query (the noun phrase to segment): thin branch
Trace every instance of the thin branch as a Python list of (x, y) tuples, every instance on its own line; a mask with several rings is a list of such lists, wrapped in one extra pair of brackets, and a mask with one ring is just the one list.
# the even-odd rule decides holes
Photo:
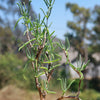
[(38, 90), (40, 98), (40, 100), (44, 100), (42, 94), (41, 88), (39, 84), (38, 79), (39, 78), (35, 77), (36, 86)]
[[(28, 41), (30, 41), (29, 31), (28, 28), (27, 29), (26, 36)], [(29, 43), (30, 47), (32, 47), (32, 43), (31, 42)], [(27, 25), (25, 26), (27, 27)]]
[[(28, 26), (26, 24), (27, 29), (26, 34), (27, 40), (30, 41), (29, 30), (28, 31)], [(33, 47), (31, 41), (29, 44), (31, 48)], [(32, 62), (32, 66), (34, 70), (34, 62)]]
[(49, 82), (54, 71), (54, 70), (55, 69), (51, 70), (50, 74), (49, 72), (48, 75), (47, 81)]
[[(46, 76), (47, 76), (47, 78), (48, 84), (54, 71), (54, 69), (49, 72), (48, 73)], [(52, 63), (49, 63), (48, 66), (48, 71), (51, 67)], [(46, 54), (46, 55), (49, 60), (50, 58), (50, 57), (47, 51)]]
[(61, 100), (65, 98), (73, 99), (78, 100), (82, 100), (77, 96), (62, 96), (56, 100)]
[[(39, 92), (40, 100), (45, 100), (45, 98), (46, 94), (44, 93), (42, 93), (40, 85), (37, 77), (35, 77), (35, 80), (36, 86)], [(30, 38), (28, 28), (27, 29), (26, 36), (28, 41), (30, 41)], [(33, 47), (31, 41), (29, 44), (31, 48)], [(46, 37), (44, 40), (43, 46), (44, 48), (45, 43), (46, 39), (45, 41)], [(34, 62), (32, 62), (33, 70), (34, 68)], [(41, 54), (42, 50), (40, 50), (40, 52)], [(39, 57), (39, 56), (38, 55), (38, 57)], [(39, 55), (40, 55), (40, 54), (39, 54)]]
[(79, 84), (77, 96), (79, 96), (80, 92), (80, 88), (81, 84), (82, 81), (80, 79)]
[[(77, 91), (77, 96), (62, 96), (56, 100), (61, 100), (65, 98), (75, 99), (76, 100), (80, 100), (79, 96), (80, 92), (81, 81), (83, 80), (80, 80), (79, 82), (78, 93)], [(63, 49), (64, 53), (66, 57), (66, 60), (67, 58), (69, 63), (71, 61), (68, 59), (68, 55), (66, 53), (65, 49)], [(80, 73), (75, 69), (74, 70), (79, 76), (80, 77), (81, 77)]]
[[(40, 86), (39, 85), (38, 78), (35, 78), (36, 86), (39, 92), (40, 98), (40, 100), (45, 100), (46, 94), (45, 90), (43, 93)], [(46, 39), (46, 32), (45, 30), (44, 38), (43, 45), (38, 47), (38, 52), (37, 52), (35, 60), (36, 58), (37, 62), (39, 58), (45, 45)], [(37, 68), (38, 68), (38, 67), (37, 66)]]
[(37, 62), (39, 58), (45, 45), (46, 39), (46, 34), (47, 32), (45, 30), (44, 38), (43, 45), (38, 47), (38, 51), (36, 55), (36, 56)]

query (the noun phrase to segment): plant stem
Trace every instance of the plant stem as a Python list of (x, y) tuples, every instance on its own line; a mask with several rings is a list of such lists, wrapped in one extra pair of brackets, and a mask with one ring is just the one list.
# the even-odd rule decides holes
[(81, 99), (77, 96), (62, 96), (56, 100), (61, 100), (67, 98), (72, 99), (79, 100)]
[[(27, 29), (26, 36), (28, 41), (30, 41), (29, 30), (28, 31), (28, 26), (26, 24)], [(34, 62), (32, 62), (32, 66), (34, 70)], [(32, 49), (32, 43), (30, 42), (29, 44)]]
[[(45, 98), (46, 94), (43, 94), (41, 90), (41, 87), (39, 86), (39, 82), (37, 77), (35, 77), (35, 80), (36, 86), (38, 90), (40, 98), (40, 100), (45, 100)], [(44, 40), (41, 50), (40, 49), (39, 53), (37, 53), (36, 59), (37, 61), (39, 57), (42, 51), (42, 50), (44, 47), (46, 39), (45, 36), (46, 38), (46, 34), (45, 32)], [(26, 24), (27, 29), (26, 36), (28, 41), (30, 41), (29, 31), (27, 26)], [(34, 70), (34, 62), (32, 62), (32, 66)], [(32, 43), (30, 42), (29, 44), (32, 49)]]

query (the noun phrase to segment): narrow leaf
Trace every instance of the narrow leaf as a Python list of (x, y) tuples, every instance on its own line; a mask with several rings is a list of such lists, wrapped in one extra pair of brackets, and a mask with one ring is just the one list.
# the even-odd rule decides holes
[(26, 81), (27, 79), (27, 78), (23, 73), (23, 77)]
[(90, 61), (89, 59), (88, 62), (82, 66), (82, 67), (81, 71), (85, 70), (85, 69), (89, 63)]
[(26, 55), (28, 59), (31, 59), (31, 55), (29, 49), (27, 48), (25, 48)]
[(72, 80), (70, 84), (68, 86), (66, 90), (67, 91), (75, 81), (76, 80)]
[(27, 30), (25, 30), (24, 32), (24, 36), (26, 34)]
[(60, 58), (61, 61), (62, 57), (58, 54), (55, 54), (56, 56)]
[(23, 16), (19, 18), (14, 27), (14, 31), (18, 23), (21, 19), (24, 19), (24, 16)]
[(65, 39), (65, 45), (67, 50), (71, 49), (70, 48), (70, 45), (68, 37)]
[(45, 67), (41, 67), (39, 68), (43, 69), (47, 71), (49, 69)]
[(44, 74), (46, 73), (44, 72), (39, 73), (37, 76), (34, 77), (39, 77)]
[(47, 27), (50, 28), (52, 24), (53, 23), (49, 23), (51, 24)]
[(81, 76), (80, 79), (83, 80), (84, 78), (84, 77), (82, 72), (79, 72)]
[(50, 38), (55, 32), (54, 30), (50, 35)]
[(53, 6), (55, 2), (55, 0), (54, 0), (51, 6)]
[(63, 85), (62, 79), (60, 78), (56, 79), (60, 81), (62, 92), (64, 90)]
[(46, 15), (43, 9), (41, 8), (40, 8), (44, 15), (45, 17)]
[(42, 20), (40, 25), (42, 25), (44, 23), (45, 17), (45, 15)]
[(44, 62), (42, 63), (51, 63), (59, 61), (61, 59), (57, 59), (55, 60)]
[(69, 64), (73, 70), (76, 70), (76, 68), (73, 64), (69, 63)]
[(23, 71), (25, 72), (27, 67), (28, 67), (28, 66), (30, 62), (29, 59), (26, 63)]
[(56, 94), (56, 92), (47, 90), (46, 89), (47, 93)]
[(18, 50), (19, 51), (28, 44), (33, 41), (37, 39), (35, 38), (33, 39), (32, 39), (29, 41), (23, 44)]
[(56, 65), (49, 69), (49, 71), (50, 71), (56, 68), (57, 67), (58, 67), (62, 64), (57, 64), (59, 65)]

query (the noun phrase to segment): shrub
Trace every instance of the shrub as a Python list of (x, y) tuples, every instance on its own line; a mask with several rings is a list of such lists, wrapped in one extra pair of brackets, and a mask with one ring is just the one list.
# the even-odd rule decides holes
[[(27, 64), (31, 63), (33, 69), (32, 70), (34, 74), (35, 84), (38, 91), (39, 92), (40, 100), (45, 100), (47, 93), (56, 93), (52, 91), (50, 91), (48, 86), (51, 79), (53, 73), (55, 69), (56, 69), (60, 66), (59, 61), (60, 61), (62, 57), (57, 53), (55, 53), (55, 50), (60, 47), (63, 51), (66, 57), (66, 64), (69, 64), (72, 68), (75, 72), (76, 71), (79, 76), (79, 82), (78, 92), (76, 96), (66, 96), (64, 95), (66, 92), (70, 87), (75, 80), (72, 80), (68, 86), (66, 86), (66, 79), (64, 79), (58, 78), (61, 84), (62, 93), (60, 97), (56, 100), (61, 100), (65, 98), (71, 98), (79, 100), (80, 89), (81, 81), (84, 79), (82, 71), (85, 69), (88, 63), (85, 64), (81, 63), (81, 57), (79, 61), (79, 65), (80, 66), (76, 67), (70, 62), (70, 59), (68, 53), (70, 46), (68, 39), (69, 38), (66, 38), (67, 44), (65, 47), (61, 42), (61, 40), (58, 44), (58, 42), (54, 42), (54, 38), (56, 37), (51, 36), (54, 34), (54, 30), (51, 34), (49, 31), (49, 29), (50, 25), (48, 25), (48, 21), (51, 14), (51, 13), (55, 0), (43, 0), (47, 8), (47, 9), (46, 13), (41, 7), (41, 11), (43, 12), (44, 16), (41, 20), (41, 18), (40, 14), (37, 20), (36, 18), (34, 22), (31, 20), (31, 16), (29, 16), (31, 1), (29, 1), (29, 5), (27, 10), (27, 8), (25, 4), (24, 2), (24, 7), (21, 2), (19, 3), (18, 4), (22, 17), (18, 19), (17, 23), (15, 24), (15, 28), (16, 26), (21, 19), (23, 19), (23, 24), (25, 25), (26, 29), (24, 33), (24, 36), (25, 34), (27, 38), (27, 42), (22, 45), (19, 49), (19, 51), (23, 48), (25, 47), (26, 51), (26, 55), (28, 59)], [(41, 76), (45, 75), (45, 79), (41, 79)]]

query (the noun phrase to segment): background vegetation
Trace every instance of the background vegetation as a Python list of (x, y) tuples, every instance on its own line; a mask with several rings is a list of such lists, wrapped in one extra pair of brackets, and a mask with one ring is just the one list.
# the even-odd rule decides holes
[[(5, 1), (1, 1), (5, 4), (3, 5), (0, 2), (0, 9), (2, 13), (2, 15), (0, 15), (0, 88), (2, 88), (9, 84), (17, 85), (20, 88), (31, 90), (36, 90), (35, 83), (33, 78), (34, 74), (31, 70), (30, 67), (28, 70), (24, 71), (23, 69), (27, 60), (25, 56), (25, 51), (23, 50), (20, 51), (20, 53), (18, 53), (18, 49), (23, 42), (27, 40), (21, 37), (24, 29), (20, 28), (20, 25), (17, 27), (15, 31), (13, 31), (13, 27), (16, 21), (16, 17), (14, 16), (20, 16), (20, 14), (16, 4), (19, 1), (17, 0), (3, 0)], [(70, 32), (65, 34), (65, 37), (68, 36), (71, 44), (75, 49), (76, 50), (84, 56), (87, 61), (87, 57), (95, 65), (100, 65), (100, 61), (99, 63), (92, 55), (94, 53), (100, 53), (100, 6), (98, 5), (95, 6), (93, 10), (84, 8), (85, 7), (80, 7), (76, 4), (67, 3), (66, 5), (66, 9), (69, 9), (73, 16), (73, 19), (75, 19), (75, 21), (70, 21), (67, 23), (67, 27), (71, 30)], [(87, 100), (100, 100), (100, 95), (99, 97), (100, 91), (100, 79), (96, 78), (97, 79), (90, 80), (88, 84), (89, 84), (88, 89), (92, 88), (94, 90), (86, 90), (82, 89), (81, 88), (82, 92), (80, 96), (85, 100), (84, 97)], [(57, 70), (57, 74), (55, 74), (52, 76), (56, 78), (55, 79), (59, 76), (62, 77), (66, 77), (66, 74), (64, 74), (63, 70)], [(31, 5), (31, 8), (30, 17), (31, 15), (33, 22), (35, 17), (37, 17), (36, 13), (32, 7)], [(70, 90), (71, 91), (77, 91), (77, 80), (76, 83), (73, 84)], [(52, 82), (53, 85), (50, 87), (55, 88), (57, 85), (59, 88), (59, 82), (54, 80)], [(26, 4), (27, 5), (29, 1), (27, 0), (21, 0), (22, 3), (24, 1)], [(91, 98), (88, 99), (88, 96), (92, 97)], [(89, 41), (87, 42), (83, 41), (85, 40)], [(70, 79), (68, 79), (68, 82), (70, 82)], [(58, 50), (57, 52), (61, 51), (62, 50)], [(3, 6), (6, 5), (7, 3), (7, 7), (5, 6)], [(12, 8), (10, 9), (6, 9), (8, 8)], [(4, 16), (5, 14), (6, 12), (6, 16)], [(89, 27), (90, 25), (91, 27), (91, 28)]]

